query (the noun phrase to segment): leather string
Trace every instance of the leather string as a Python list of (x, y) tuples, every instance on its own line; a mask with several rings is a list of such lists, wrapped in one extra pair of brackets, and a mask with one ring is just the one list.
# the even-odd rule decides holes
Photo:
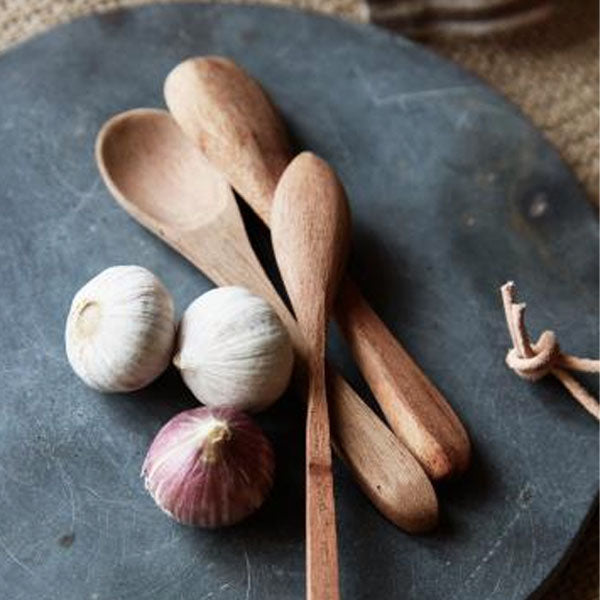
[(578, 402), (591, 414), (600, 421), (600, 406), (598, 402), (568, 371), (575, 371), (593, 373), (600, 373), (600, 360), (581, 358), (564, 353), (560, 348), (555, 334), (551, 331), (544, 331), (536, 342), (531, 342), (524, 323), (525, 303), (516, 303), (516, 285), (512, 282), (508, 282), (501, 287), (502, 296), (506, 320), (513, 346), (508, 352), (506, 358), (507, 365), (518, 375), (524, 379), (531, 381), (536, 381), (550, 374), (556, 377)]

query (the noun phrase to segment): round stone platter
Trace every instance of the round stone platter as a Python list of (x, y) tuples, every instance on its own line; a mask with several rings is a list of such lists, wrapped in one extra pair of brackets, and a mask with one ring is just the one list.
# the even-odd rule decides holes
[[(230, 55), (261, 81), (282, 111), (299, 148), (310, 148), (332, 163), (346, 185), (353, 213), (353, 272), (376, 310), (450, 401), (467, 426), (473, 442), (473, 463), (465, 477), (438, 487), (441, 510), (440, 528), (426, 536), (408, 536), (385, 520), (360, 492), (344, 466), (336, 460), (335, 475), (342, 597), (347, 599), (518, 600), (537, 597), (569, 552), (596, 505), (598, 481), (597, 425), (553, 379), (531, 384), (509, 372), (503, 363), (509, 340), (497, 288), (512, 278), (529, 305), (527, 321), (533, 335), (551, 327), (567, 352), (594, 357), (598, 348), (598, 224), (581, 188), (554, 151), (514, 107), (471, 76), (410, 42), (373, 28), (287, 10), (253, 7), (172, 5), (150, 7), (83, 19), (30, 41), (0, 57), (1, 138), (0, 283), (2, 386), (0, 409), (0, 597), (12, 600), (139, 600), (298, 599), (304, 596), (303, 407), (292, 392), (258, 420), (275, 445), (278, 462), (276, 484), (270, 499), (254, 517), (230, 530), (206, 531), (177, 525), (156, 508), (138, 476), (146, 449), (159, 427), (178, 411), (197, 405), (172, 369), (148, 388), (132, 395), (103, 395), (86, 388), (69, 368), (63, 347), (63, 328), (72, 295), (88, 279), (111, 264), (141, 264), (157, 273), (173, 293), (178, 312), (212, 285), (188, 263), (125, 215), (101, 183), (93, 158), (94, 137), (102, 123), (114, 113), (139, 106), (162, 107), (162, 81), (174, 64), (191, 55)], [(329, 352), (368, 403), (376, 406), (334, 329)], [(261, 258), (273, 264), (264, 230), (248, 210), (243, 213)], [(585, 380), (595, 394), (596, 380)]]

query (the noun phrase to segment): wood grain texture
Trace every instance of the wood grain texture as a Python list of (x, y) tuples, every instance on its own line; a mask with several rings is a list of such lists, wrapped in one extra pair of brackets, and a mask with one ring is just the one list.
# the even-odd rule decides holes
[(378, 318), (352, 281), (347, 277), (338, 298), (336, 319), (352, 351), (353, 356), (375, 396), (392, 430), (400, 437), (419, 459), (430, 476), (437, 479), (463, 472), (468, 467), (470, 456), (470, 441), (464, 428), (439, 391), (392, 335), (387, 328), (378, 325)]
[[(250, 246), (230, 187), (203, 158), (194, 146), (179, 134), (177, 127), (164, 111), (140, 109), (120, 114), (108, 121), (99, 134), (96, 152), (97, 162), (103, 177), (112, 194), (127, 211), (145, 226), (155, 232), (191, 262), (198, 261), (217, 285), (225, 285), (236, 278), (247, 289), (257, 290), (264, 296), (266, 286), (261, 267), (255, 255), (247, 250)], [(210, 199), (199, 211), (198, 198)], [(195, 169), (188, 168), (191, 161)]]
[[(437, 523), (438, 505), (433, 487), (428, 479), (423, 477), (423, 469), (408, 450), (398, 439), (364, 403), (351, 400), (355, 392), (333, 368), (327, 370), (327, 385), (329, 408), (334, 446), (339, 456), (343, 458), (366, 494), (382, 513), (409, 533), (417, 533), (431, 530)], [(354, 451), (353, 456), (346, 456), (346, 448)], [(402, 502), (389, 502), (390, 498), (401, 498)], [(367, 431), (377, 431), (379, 435), (366, 434)], [(372, 481), (378, 482), (373, 487)], [(346, 399), (345, 405), (341, 400)]]
[(344, 271), (349, 247), (350, 225), (350, 213), (345, 193), (341, 183), (329, 165), (312, 153), (304, 152), (292, 161), (281, 176), (275, 192), (271, 214), (272, 241), (277, 262), (300, 327), (309, 347), (309, 386), (306, 431), (306, 534), (307, 556), (307, 599), (312, 600), (334, 600), (339, 597), (339, 581), (329, 424), (325, 378), (325, 348), (328, 317), (336, 295), (338, 285)]
[(305, 514), (306, 526), (306, 596), (308, 600), (335, 600), (339, 598), (339, 568), (332, 466), (331, 461), (331, 442), (328, 409), (326, 394), (324, 356), (320, 364), (315, 364), (309, 371), (309, 386), (307, 400), (306, 439), (306, 510)]
[(271, 234), (277, 261), (295, 312), (312, 354), (324, 359), (325, 343), (326, 317), (331, 310), (344, 269), (349, 247), (350, 214), (345, 192), (341, 183), (329, 165), (311, 152), (302, 152), (290, 163), (278, 183), (271, 212)]
[[(172, 70), (165, 83), (165, 98), (174, 118), (188, 137), (199, 147), (209, 160), (227, 179), (265, 223), (269, 224), (272, 199), (281, 165), (287, 164), (291, 157), (285, 127), (278, 112), (260, 85), (231, 60), (214, 57), (201, 57), (185, 61)], [(350, 284), (341, 290), (341, 300), (335, 312), (358, 365), (394, 431), (423, 465), (431, 478), (442, 479), (464, 470), (469, 462), (470, 442), (465, 429), (448, 403), (415, 364), (354, 286)]]
[[(307, 359), (307, 346), (295, 320), (269, 280), (256, 257), (247, 236), (241, 216), (230, 187), (204, 160), (200, 152), (181, 132), (166, 111), (147, 109), (137, 109), (116, 115), (106, 123), (98, 135), (96, 147), (96, 160), (105, 184), (119, 204), (136, 220), (184, 256), (217, 285), (240, 285), (267, 299), (288, 328), (298, 363), (305, 366)], [(337, 383), (329, 396), (335, 448), (347, 464), (362, 489), (384, 516), (399, 527), (414, 534), (435, 527), (438, 511), (436, 495), (425, 473), (413, 456), (330, 365), (327, 370)]]
[(284, 125), (271, 103), (264, 101), (264, 94), (260, 86), (226, 57), (204, 57), (202, 63), (192, 58), (179, 64), (168, 75), (164, 84), (164, 94), (168, 108), (186, 134), (218, 169), (226, 173), (230, 184), (237, 190), (243, 189), (245, 197), (256, 209), (262, 220), (268, 220), (270, 212), (270, 203), (276, 184), (288, 163), (291, 152)]

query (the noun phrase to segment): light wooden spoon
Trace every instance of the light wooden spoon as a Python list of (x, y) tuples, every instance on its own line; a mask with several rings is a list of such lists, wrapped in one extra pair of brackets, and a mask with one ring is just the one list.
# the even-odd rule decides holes
[(307, 596), (308, 600), (336, 600), (339, 596), (337, 545), (328, 411), (326, 398), (325, 357), (327, 322), (346, 263), (350, 236), (350, 213), (343, 187), (329, 166), (313, 154), (304, 151), (292, 161), (282, 175), (275, 192), (271, 218), (271, 232), (275, 257), (299, 324), (309, 348), (308, 363), (309, 386), (306, 431), (306, 524)]
[[(232, 61), (222, 57), (201, 57), (184, 61), (171, 71), (165, 81), (164, 91), (167, 104), (173, 116), (185, 133), (247, 202), (265, 223), (269, 224), (272, 199), (279, 177), (291, 159), (290, 147), (283, 122), (275, 108), (259, 84)], [(355, 360), (393, 430), (417, 458), (433, 479), (445, 478), (465, 470), (470, 460), (470, 442), (464, 427), (446, 400), (394, 337), (370, 306), (350, 279), (345, 278), (335, 309), (336, 319), (349, 345)]]
[[(199, 150), (188, 141), (167, 112), (153, 109), (136, 109), (115, 116), (106, 123), (98, 134), (96, 145), (96, 161), (105, 183), (117, 202), (136, 220), (184, 256), (217, 285), (240, 285), (267, 299), (287, 326), (299, 360), (305, 360), (307, 349), (297, 324), (265, 274), (250, 245), (238, 207), (229, 185), (204, 159)], [(330, 367), (327, 373), (334, 448), (346, 463), (365, 493), (382, 513), (396, 525), (411, 533), (423, 532), (434, 527), (437, 521), (438, 507), (436, 495), (423, 469), (404, 446), (358, 396), (345, 380)]]

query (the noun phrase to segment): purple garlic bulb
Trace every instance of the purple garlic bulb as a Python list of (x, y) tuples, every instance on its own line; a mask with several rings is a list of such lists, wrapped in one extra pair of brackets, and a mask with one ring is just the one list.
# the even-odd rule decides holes
[(146, 488), (161, 509), (180, 523), (212, 528), (234, 524), (244, 519), (260, 507), (271, 489), (274, 475), (274, 456), (271, 444), (256, 423), (245, 414), (230, 408), (201, 407), (179, 413), (161, 428), (150, 446), (142, 468)]

